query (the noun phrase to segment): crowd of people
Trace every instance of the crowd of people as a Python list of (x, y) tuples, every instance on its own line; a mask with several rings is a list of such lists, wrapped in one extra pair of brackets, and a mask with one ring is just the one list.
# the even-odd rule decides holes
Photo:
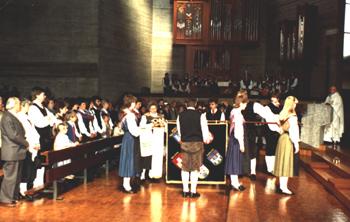
[[(46, 97), (46, 93), (44, 89), (36, 87), (32, 89), (31, 99), (24, 98), (20, 100), (18, 97), (12, 96), (6, 99), (5, 107), (1, 96), (0, 101), (1, 128), (2, 140), (1, 157), (5, 174), (0, 193), (0, 202), (12, 205), (19, 199), (33, 200), (33, 196), (26, 195), (26, 191), (34, 187), (38, 187), (44, 184), (44, 169), (41, 165), (44, 157), (40, 154), (45, 151), (65, 149), (94, 139), (110, 137), (114, 134), (118, 134), (118, 130), (114, 131), (115, 121), (117, 117), (114, 111), (110, 107), (110, 102), (97, 97), (89, 99), (80, 98), (72, 99), (55, 99)], [(58, 166), (69, 163), (70, 159), (59, 163)], [(72, 174), (66, 179), (72, 179)]]
[(167, 96), (184, 96), (191, 95), (216, 96), (220, 95), (224, 96), (226, 95), (230, 96), (241, 89), (247, 90), (250, 97), (268, 98), (273, 94), (279, 94), (283, 97), (285, 95), (297, 93), (298, 79), (293, 73), (290, 78), (280, 77), (273, 77), (267, 74), (265, 76), (262, 80), (258, 81), (248, 77), (250, 76), (246, 72), (243, 79), (236, 81), (220, 81), (224, 84), (220, 86), (218, 79), (214, 77), (203, 77), (195, 75), (184, 74), (181, 78), (176, 74), (165, 73), (163, 80), (163, 93)]
[[(207, 103), (189, 99), (184, 102), (173, 101), (169, 103), (163, 99), (149, 101), (126, 94), (119, 105), (113, 106), (109, 101), (96, 96), (89, 99), (83, 98), (58, 99), (48, 98), (44, 89), (36, 87), (32, 89), (31, 99), (19, 99), (18, 97), (0, 98), (0, 106), (1, 158), (5, 175), (1, 185), (0, 196), (0, 202), (14, 207), (19, 199), (33, 200), (32, 196), (25, 195), (27, 190), (44, 184), (44, 171), (41, 153), (45, 151), (65, 149), (95, 139), (123, 135), (120, 153), (118, 175), (124, 179), (121, 188), (124, 193), (136, 193), (143, 181), (159, 182), (163, 175), (164, 137), (166, 120), (176, 120), (182, 154), (182, 168), (183, 196), (195, 198), (200, 196), (196, 189), (198, 179), (199, 169), (203, 160), (203, 143), (211, 143), (213, 137), (208, 129), (207, 120), (228, 121), (230, 126), (229, 131), (229, 142), (225, 164), (225, 173), (230, 176), (232, 190), (242, 191), (246, 188), (239, 181), (239, 175), (247, 175), (252, 181), (256, 180), (256, 160), (258, 153), (258, 143), (266, 147), (265, 161), (268, 174), (279, 177), (279, 187), (278, 192), (289, 195), (293, 194), (288, 188), (288, 178), (298, 175), (299, 128), (298, 119), (295, 110), (298, 100), (293, 96), (288, 96), (281, 107), (279, 94), (271, 95), (269, 104), (265, 106), (259, 103), (249, 100), (249, 91), (244, 89), (239, 90), (234, 99), (233, 106), (226, 101), (219, 103), (217, 99), (209, 99)], [(332, 106), (338, 105), (339, 97), (335, 87), (331, 87), (330, 94), (334, 97), (327, 98), (326, 103)], [(338, 142), (343, 131), (335, 136), (331, 134), (331, 140)], [(59, 162), (58, 166), (69, 164), (71, 160)], [(332, 123), (330, 127), (338, 127), (344, 117), (337, 122), (337, 126)], [(70, 175), (65, 179), (72, 179), (75, 175)], [(192, 183), (189, 190), (189, 179)]]

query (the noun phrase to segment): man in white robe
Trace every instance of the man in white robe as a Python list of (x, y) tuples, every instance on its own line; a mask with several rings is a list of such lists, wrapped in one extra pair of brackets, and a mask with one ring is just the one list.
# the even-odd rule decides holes
[(335, 86), (331, 86), (329, 89), (330, 94), (326, 97), (325, 104), (326, 104), (331, 106), (333, 111), (332, 116), (332, 121), (330, 124), (326, 125), (324, 133), (324, 141), (326, 142), (339, 143), (341, 138), (344, 131), (344, 111), (342, 98), (338, 92), (337, 93), (337, 89)]

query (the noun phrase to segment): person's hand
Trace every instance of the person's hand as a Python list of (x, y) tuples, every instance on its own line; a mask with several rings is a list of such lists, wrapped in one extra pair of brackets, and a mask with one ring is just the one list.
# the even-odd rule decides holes
[(243, 153), (245, 150), (244, 146), (240, 146), (240, 151)]
[(38, 151), (39, 149), (40, 151), (40, 144), (36, 144), (33, 148), (33, 149)]
[(79, 145), (79, 142), (75, 142), (74, 144), (75, 146)]
[(79, 142), (81, 142), (83, 138), (82, 137), (82, 136), (78, 138)]

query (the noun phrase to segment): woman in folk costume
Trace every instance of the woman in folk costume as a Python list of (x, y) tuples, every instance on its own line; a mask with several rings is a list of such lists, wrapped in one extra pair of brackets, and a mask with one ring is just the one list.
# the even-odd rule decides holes
[(124, 132), (121, 148), (119, 166), (119, 176), (123, 177), (123, 192), (128, 193), (135, 193), (136, 191), (132, 189), (130, 181), (132, 177), (136, 177), (139, 172), (139, 164), (135, 158), (135, 153), (136, 149), (139, 149), (139, 140), (138, 138), (140, 134), (140, 130), (137, 123), (137, 118), (133, 111), (135, 107), (136, 101), (136, 97), (127, 94), (124, 98), (124, 108), (123, 112), (124, 114), (121, 121), (121, 125)]
[(275, 164), (273, 173), (277, 177), (279, 177), (279, 187), (277, 190), (277, 192), (288, 195), (294, 194), (288, 189), (288, 178), (295, 176), (296, 172), (294, 170), (298, 163), (294, 159), (295, 154), (299, 153), (299, 129), (297, 116), (295, 110), (296, 106), (298, 102), (297, 98), (290, 96), (285, 99), (284, 106), (279, 116), (280, 121), (283, 132), (280, 136), (277, 144), (275, 157), (276, 156)]
[(164, 142), (164, 138), (165, 126), (164, 119), (163, 115), (159, 114), (157, 111), (157, 104), (152, 102), (149, 106), (149, 112), (142, 116), (140, 126), (143, 130), (144, 133), (142, 134), (140, 139), (141, 141), (141, 155), (148, 160), (143, 163), (147, 164), (143, 166), (143, 171), (141, 176), (141, 180), (145, 180), (145, 170), (150, 169), (149, 173), (149, 177), (155, 181), (156, 181), (162, 177), (163, 169)]
[(243, 127), (244, 120), (243, 116), (241, 112), (245, 107), (247, 103), (242, 103), (242, 95), (237, 95), (235, 99), (235, 103), (230, 115), (230, 131), (229, 144), (226, 156), (225, 169), (225, 174), (230, 175), (231, 183), (231, 188), (236, 191), (242, 191), (246, 188), (239, 183), (238, 176), (243, 174), (243, 157), (244, 159), (243, 153), (245, 152), (244, 133), (244, 125)]

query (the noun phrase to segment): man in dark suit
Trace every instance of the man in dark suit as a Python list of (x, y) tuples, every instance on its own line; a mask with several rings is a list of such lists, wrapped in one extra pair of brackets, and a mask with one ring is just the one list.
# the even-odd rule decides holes
[(6, 107), (7, 111), (4, 112), (0, 125), (2, 142), (1, 153), (1, 158), (4, 162), (3, 170), (4, 172), (4, 178), (1, 185), (0, 196), (0, 201), (1, 205), (11, 207), (16, 207), (16, 200), (18, 199), (19, 191), (19, 185), (21, 181), (21, 176), (23, 160), (25, 159), (27, 148), (29, 145), (25, 138), (25, 131), (22, 125), (18, 119), (17, 120), (16, 114), (21, 110), (20, 104), (20, 100), (15, 97), (10, 97), (6, 103)]

